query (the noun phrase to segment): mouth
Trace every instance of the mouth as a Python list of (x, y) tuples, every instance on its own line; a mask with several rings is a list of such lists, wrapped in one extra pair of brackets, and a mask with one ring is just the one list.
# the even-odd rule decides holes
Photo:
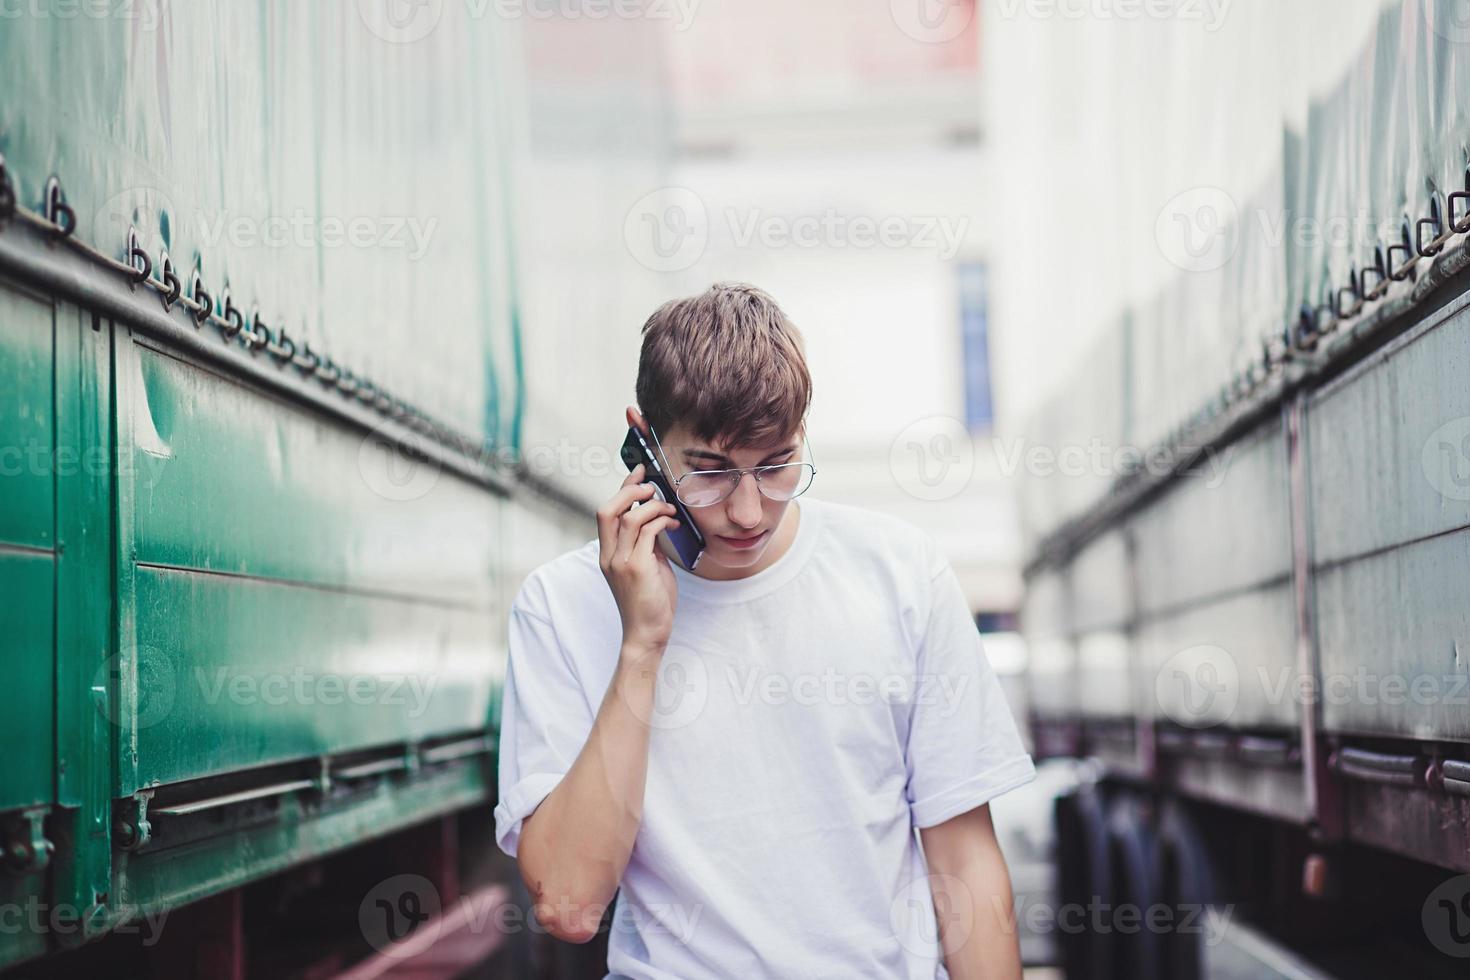
[(721, 535), (716, 535), (723, 543), (732, 548), (739, 549), (748, 549), (756, 546), (770, 533), (766, 531), (755, 535), (744, 537), (733, 537)]

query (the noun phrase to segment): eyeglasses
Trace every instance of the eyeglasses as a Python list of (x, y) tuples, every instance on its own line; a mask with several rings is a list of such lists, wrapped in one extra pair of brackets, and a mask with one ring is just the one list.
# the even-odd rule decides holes
[[(733, 493), (746, 473), (752, 474), (759, 490), (766, 498), (786, 502), (805, 492), (812, 483), (816, 472), (809, 445), (803, 432), (803, 441), (807, 461), (739, 468), (691, 471), (671, 482), (677, 498), (688, 507), (708, 507), (722, 502)], [(666, 470), (673, 471), (654, 430), (650, 424), (649, 429), (659, 453), (663, 457)]]

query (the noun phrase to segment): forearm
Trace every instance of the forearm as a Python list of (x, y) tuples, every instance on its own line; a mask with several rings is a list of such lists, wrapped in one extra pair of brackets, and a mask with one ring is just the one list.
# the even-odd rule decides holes
[(1012, 886), (1004, 856), (995, 837), (987, 807), (983, 807), (936, 827), (921, 831), (939, 928), (942, 954), (951, 980), (1020, 980), (1022, 972)]
[[(963, 923), (958, 917), (939, 922), (946, 967), (952, 980), (1018, 980), (1022, 975), (1018, 938), (1013, 911), (1013, 897), (1008, 871), (998, 851), (994, 851), (995, 861), (980, 861), (957, 877), (972, 897), (972, 924), (967, 935), (961, 935)], [(958, 899), (950, 908), (958, 908)]]
[(647, 720), (652, 712), (657, 667), (662, 653), (624, 648), (585, 744), (567, 774), (525, 822), (517, 852), (521, 872), (534, 899), (537, 919), (558, 937), (579, 943), (592, 937), (627, 865), (642, 819), (649, 739)]

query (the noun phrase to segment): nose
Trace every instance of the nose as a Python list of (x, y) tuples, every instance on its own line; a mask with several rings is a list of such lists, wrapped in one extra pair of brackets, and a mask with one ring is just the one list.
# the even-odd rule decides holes
[(728, 500), (727, 507), (727, 516), (732, 523), (746, 530), (752, 529), (759, 524), (762, 516), (762, 496), (753, 473), (744, 473)]

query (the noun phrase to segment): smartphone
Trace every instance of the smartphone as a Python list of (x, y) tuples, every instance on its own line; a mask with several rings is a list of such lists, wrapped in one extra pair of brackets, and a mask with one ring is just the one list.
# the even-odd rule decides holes
[(630, 427), (620, 452), (621, 458), (630, 471), (642, 462), (645, 469), (644, 481), (654, 484), (654, 498), (672, 503), (680, 526), (661, 533), (667, 536), (682, 566), (689, 571), (693, 571), (705, 550), (706, 542), (685, 506), (677, 499), (664, 470), (648, 443), (636, 428)]

